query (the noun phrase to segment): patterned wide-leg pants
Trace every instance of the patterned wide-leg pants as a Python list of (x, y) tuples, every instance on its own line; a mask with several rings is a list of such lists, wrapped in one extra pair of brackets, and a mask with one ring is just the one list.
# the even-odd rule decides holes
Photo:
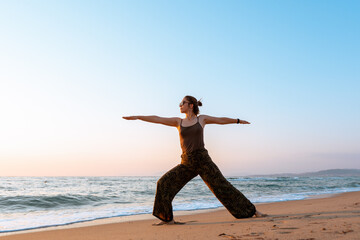
[(158, 181), (153, 211), (153, 215), (163, 221), (168, 222), (174, 219), (173, 218), (172, 201), (177, 193), (192, 179), (199, 174), (203, 180), (218, 199), (235, 218), (246, 218), (251, 217), (255, 214), (256, 210), (255, 206), (237, 189), (229, 182), (225, 178), (222, 174), (219, 169), (211, 159), (206, 149), (201, 149), (188, 154), (181, 154), (182, 162), (162, 176)]

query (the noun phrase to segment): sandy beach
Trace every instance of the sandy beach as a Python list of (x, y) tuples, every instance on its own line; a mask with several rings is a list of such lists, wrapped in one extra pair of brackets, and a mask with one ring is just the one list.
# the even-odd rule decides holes
[(116, 220), (112, 223), (105, 223), (112, 220), (106, 220), (86, 223), (81, 225), (75, 224), (64, 227), (46, 228), (33, 232), (20, 232), (0, 237), (1, 240), (36, 240), (65, 240), (82, 240), (143, 239), (241, 239), (298, 239), (360, 239), (360, 192), (350, 192), (327, 197), (256, 205), (259, 211), (269, 214), (268, 217), (261, 218), (235, 219), (224, 209), (184, 215), (175, 211), (175, 220), (186, 223), (182, 225), (175, 225), (155, 226), (151, 225), (160, 221), (154, 218), (145, 220)]

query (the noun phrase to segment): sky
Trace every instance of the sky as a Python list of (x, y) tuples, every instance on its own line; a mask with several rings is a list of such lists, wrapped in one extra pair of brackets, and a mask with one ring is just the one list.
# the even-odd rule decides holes
[(185, 95), (192, 95), (204, 102), (199, 113), (220, 117), (238, 118), (249, 121), (251, 125), (206, 125), (205, 130), (205, 145), (212, 159), (226, 176), (281, 173), (298, 173), (337, 168), (360, 168), (360, 2), (356, 1), (309, 1), (251, 1), (107, 1), (1, 0), (0, 8), (0, 176), (143, 176), (160, 175), (180, 163), (181, 152), (177, 128), (140, 121), (125, 121), (121, 116), (138, 115), (156, 115), (166, 117), (184, 117), (179, 110), (179, 103)]

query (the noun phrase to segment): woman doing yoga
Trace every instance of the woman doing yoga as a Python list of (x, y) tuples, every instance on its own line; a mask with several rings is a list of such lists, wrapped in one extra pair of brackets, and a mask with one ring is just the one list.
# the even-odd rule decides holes
[(193, 178), (199, 175), (218, 199), (235, 218), (263, 217), (267, 215), (258, 212), (253, 204), (223, 176), (219, 169), (211, 159), (207, 151), (204, 147), (203, 134), (203, 130), (206, 124), (251, 124), (243, 120), (221, 117), (222, 118), (205, 115), (199, 115), (199, 107), (203, 104), (191, 96), (185, 96), (179, 106), (181, 112), (187, 116), (183, 119), (177, 117), (167, 118), (155, 116), (134, 116), (122, 117), (127, 120), (140, 120), (175, 127), (178, 129), (180, 137), (180, 144), (182, 149), (181, 164), (176, 166), (161, 177), (158, 181), (153, 211), (153, 215), (163, 221), (158, 225), (176, 223), (173, 218), (172, 201), (177, 193)]

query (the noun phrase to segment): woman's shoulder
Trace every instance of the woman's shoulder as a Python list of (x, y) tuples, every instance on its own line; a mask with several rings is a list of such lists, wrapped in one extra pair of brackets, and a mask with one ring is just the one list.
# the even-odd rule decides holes
[(204, 128), (204, 127), (206, 124), (206, 120), (208, 116), (209, 115), (206, 115), (202, 114), (198, 116), (199, 121), (200, 125)]
[(182, 118), (178, 117), (174, 117), (172, 118), (175, 122), (176, 120), (176, 127), (180, 127), (181, 123), (183, 120)]
[(211, 117), (211, 116), (203, 114), (199, 115), (198, 116), (199, 120), (204, 120), (210, 117)]
[(173, 117), (172, 119), (178, 123), (179, 125), (180, 123), (183, 119), (179, 117)]

